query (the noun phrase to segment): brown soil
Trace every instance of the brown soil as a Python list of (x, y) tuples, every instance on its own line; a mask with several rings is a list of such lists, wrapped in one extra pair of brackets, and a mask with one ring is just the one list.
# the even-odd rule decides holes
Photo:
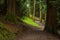
[(57, 36), (54, 35), (47, 32), (37, 31), (26, 31), (22, 34), (24, 35), (20, 35), (20, 32), (18, 35), (15, 40), (60, 40)]
[[(47, 32), (39, 30), (35, 28), (32, 28), (32, 30), (29, 26), (25, 25), (27, 26), (23, 26), (26, 28), (22, 31), (23, 32), (19, 31), (17, 37), (16, 36), (15, 40), (60, 40), (57, 36)], [(22, 34), (21, 35), (21, 33), (22, 33)]]

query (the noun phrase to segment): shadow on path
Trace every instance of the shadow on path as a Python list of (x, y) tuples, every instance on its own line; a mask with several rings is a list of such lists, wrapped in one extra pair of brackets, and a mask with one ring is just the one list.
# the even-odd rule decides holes
[[(58, 37), (50, 33), (42, 31), (35, 29), (37, 30), (33, 29), (35, 30), (31, 30), (30, 28), (23, 30), (23, 32), (18, 32), (18, 34), (16, 38), (14, 39), (17, 40), (60, 40)], [(25, 27), (26, 28), (29, 26)], [(22, 34), (21, 35), (21, 33), (22, 33)]]

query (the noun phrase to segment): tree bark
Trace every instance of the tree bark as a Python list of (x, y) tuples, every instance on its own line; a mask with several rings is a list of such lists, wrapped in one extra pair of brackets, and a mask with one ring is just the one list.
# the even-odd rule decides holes
[(51, 2), (50, 4), (48, 0), (47, 5), (47, 12), (46, 21), (46, 25), (45, 30), (49, 31), (47, 32), (55, 33), (57, 28), (57, 24), (56, 21), (57, 23), (56, 19), (57, 13), (56, 14), (56, 9), (55, 4), (54, 6)]
[(13, 3), (12, 7), (12, 11), (14, 15), (15, 18), (16, 16), (16, 0), (11, 1), (13, 2), (12, 5)]
[(11, 0), (7, 0), (7, 10), (6, 17), (8, 14), (8, 12), (12, 10), (11, 4)]

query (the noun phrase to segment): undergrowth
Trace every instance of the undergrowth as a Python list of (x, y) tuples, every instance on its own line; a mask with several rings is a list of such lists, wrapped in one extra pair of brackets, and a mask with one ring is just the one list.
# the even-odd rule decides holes
[(4, 27), (3, 23), (0, 23), (0, 40), (14, 40), (14, 39), (16, 36), (16, 34), (11, 32), (4, 28)]

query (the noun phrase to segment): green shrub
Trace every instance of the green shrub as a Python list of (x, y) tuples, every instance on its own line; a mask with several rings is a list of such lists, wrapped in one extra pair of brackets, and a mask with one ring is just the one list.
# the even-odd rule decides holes
[(3, 23), (0, 23), (0, 40), (14, 40), (14, 39), (16, 36), (16, 34), (11, 32), (4, 28)]

